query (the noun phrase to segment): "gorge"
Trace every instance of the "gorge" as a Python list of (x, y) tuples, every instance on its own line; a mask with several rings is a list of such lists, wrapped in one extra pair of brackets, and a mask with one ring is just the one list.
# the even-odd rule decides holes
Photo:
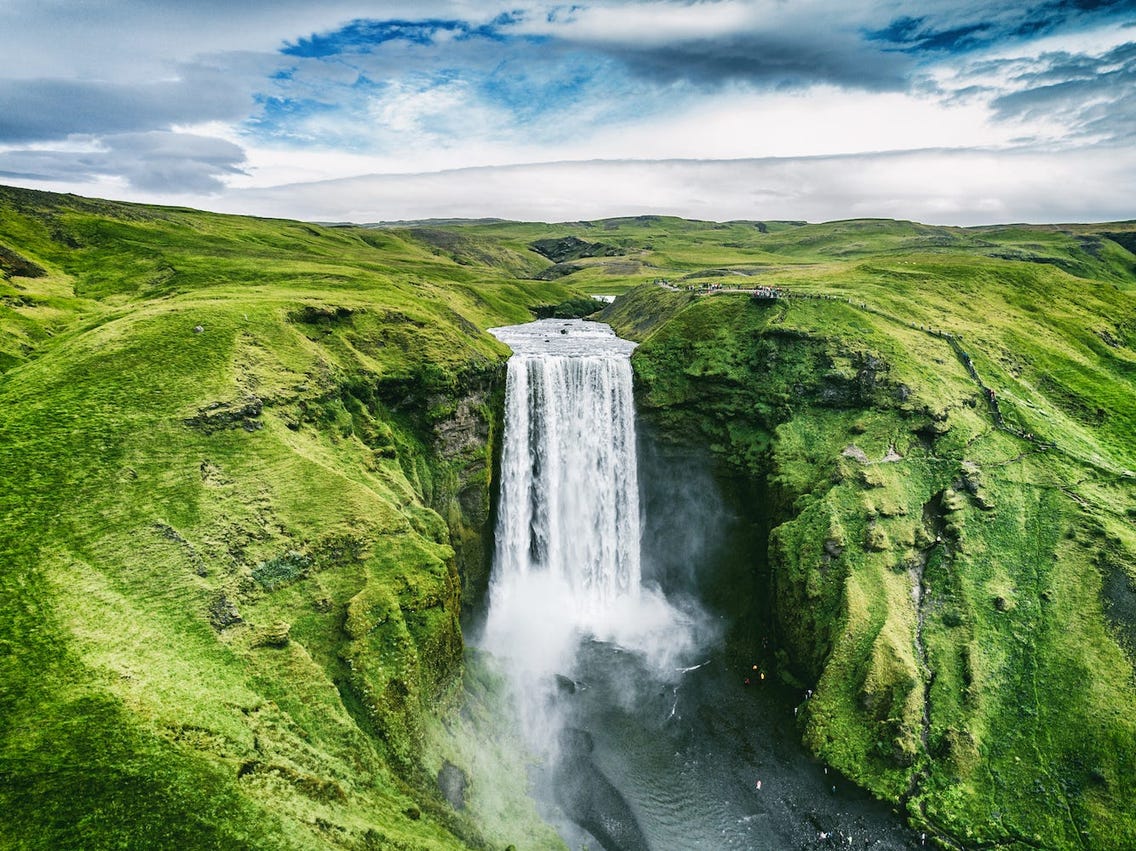
[[(728, 528), (740, 519), (691, 450), (663, 461), (658, 446), (636, 432), (629, 344), (600, 323), (552, 319), (489, 331), (512, 348), (506, 390), (495, 564), (484, 636), (478, 642), (503, 665), (519, 707), (526, 742), (537, 757), (533, 788), (546, 798), (546, 812), (552, 821), (568, 819), (587, 832), (578, 838), (569, 824), (559, 828), (572, 847), (588, 847), (589, 834), (607, 851), (655, 848), (714, 849), (773, 849), (854, 843), (875, 849), (915, 847), (915, 841), (884, 808), (872, 805), (840, 776), (811, 760), (786, 734), (791, 711), (785, 690), (765, 681), (770, 658), (751, 666), (724, 650), (724, 634), (749, 618), (748, 626), (769, 632), (750, 606), (744, 615), (705, 608), (704, 591), (745, 587), (747, 574), (722, 576), (724, 552), (744, 563), (750, 557), (741, 536)], [(657, 460), (641, 482), (637, 446), (644, 441)], [(678, 555), (687, 576), (669, 575), (663, 566)], [(640, 492), (649, 508), (659, 516), (641, 516)], [(651, 529), (653, 541), (641, 547), (642, 528)]]

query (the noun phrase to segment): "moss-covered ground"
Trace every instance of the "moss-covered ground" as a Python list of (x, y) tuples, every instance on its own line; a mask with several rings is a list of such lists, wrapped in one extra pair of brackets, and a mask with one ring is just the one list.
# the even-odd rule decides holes
[[(948, 846), (1129, 849), (1136, 834), (1136, 684), (1136, 260), (1132, 224), (955, 229), (889, 221), (712, 223), (653, 217), (552, 225), (488, 222), (340, 229), (0, 189), (0, 845), (17, 848), (365, 848), (554, 847), (557, 841), (524, 800), (524, 766), (507, 736), (470, 746), (493, 723), (493, 675), (474, 663), (462, 688), (461, 598), (484, 589), (489, 499), (505, 350), (483, 329), (557, 311), (583, 312), (582, 293), (628, 293), (605, 314), (622, 333), (644, 341), (634, 358), (644, 408), (672, 438), (702, 442), (769, 494), (769, 567), (781, 675), (801, 688), (800, 736), (817, 755), (880, 796), (900, 802), (912, 820)], [(435, 778), (448, 764), (468, 777), (461, 809), (446, 800)], [(783, 287), (789, 297), (760, 303), (732, 289)]]
[[(761, 282), (785, 289), (785, 298), (764, 302), (726, 292), (701, 295), (645, 284), (606, 312), (616, 327), (645, 341), (634, 357), (645, 407), (675, 435), (706, 443), (731, 465), (767, 482), (775, 504), (753, 509), (771, 512), (770, 578), (783, 677), (801, 687), (800, 732), (814, 753), (881, 796), (903, 803), (914, 823), (950, 847), (1128, 848), (1136, 835), (1136, 733), (1132, 603), (1136, 589), (1136, 311), (1130, 259), (1094, 236), (1045, 228), (996, 233), (1062, 262), (1026, 260), (1008, 250), (909, 252), (889, 247), (918, 226), (879, 222), (798, 228), (795, 250), (838, 255), (853, 229), (864, 238), (847, 260), (770, 271)], [(966, 231), (964, 238), (990, 240), (989, 231)]]

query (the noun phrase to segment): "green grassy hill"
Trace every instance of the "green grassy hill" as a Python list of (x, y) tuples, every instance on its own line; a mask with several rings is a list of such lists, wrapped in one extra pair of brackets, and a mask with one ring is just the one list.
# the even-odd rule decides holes
[[(1136, 311), (1130, 254), (1106, 237), (1052, 228), (987, 229), (960, 234), (961, 249), (928, 251), (921, 226), (876, 222), (801, 227), (791, 250), (851, 259), (769, 272), (760, 282), (783, 288), (787, 297), (767, 303), (728, 293), (700, 295), (645, 284), (604, 312), (616, 328), (645, 340), (634, 357), (643, 406), (670, 433), (703, 443), (762, 484), (768, 501), (752, 508), (772, 526), (765, 572), (770, 586), (782, 675), (813, 693), (798, 716), (801, 735), (814, 753), (884, 798), (904, 803), (912, 821), (953, 847), (1128, 848), (1136, 832), (1136, 561)], [(1006, 259), (1011, 241), (1047, 259)], [(849, 232), (869, 235), (859, 247), (846, 249)], [(966, 242), (1004, 240), (996, 251)]]
[(429, 737), (430, 718), (457, 704), (462, 658), (460, 581), (482, 586), (495, 401), (506, 351), (480, 328), (532, 318), (531, 306), (557, 303), (569, 294), (562, 286), (470, 271), (413, 240), (389, 234), (108, 203), (0, 189), (0, 239), (6, 263), (0, 289), (0, 516), (0, 846), (21, 848), (220, 847), (450, 848), (487, 843), (483, 829), (442, 801), (433, 779), (445, 756)]
[[(503, 767), (492, 790), (471, 782), (462, 810), (445, 800), (435, 779), (448, 761), (465, 771), (488, 754), (468, 747), (493, 685), (475, 663), (462, 681), (461, 607), (485, 589), (490, 488), (506, 350), (483, 329), (555, 311), (579, 313), (581, 293), (627, 293), (605, 313), (618, 330), (643, 342), (634, 359), (642, 408), (671, 439), (703, 442), (768, 496), (753, 507), (772, 527), (767, 557), (753, 566), (772, 588), (780, 674), (813, 694), (799, 715), (801, 737), (816, 754), (905, 811), (949, 846), (1126, 849), (1136, 832), (1136, 498), (1136, 225), (946, 228), (891, 221), (710, 223), (655, 217), (558, 224), (427, 222), (384, 227), (327, 227), (0, 189), (0, 846), (20, 848), (548, 848), (558, 842), (522, 798), (524, 775), (506, 741), (492, 742)], [(782, 287), (789, 297), (761, 303), (731, 289)]]

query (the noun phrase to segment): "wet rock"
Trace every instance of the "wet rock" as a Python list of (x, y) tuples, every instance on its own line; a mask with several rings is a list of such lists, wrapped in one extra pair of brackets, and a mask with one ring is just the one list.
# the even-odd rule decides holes
[(559, 734), (559, 741), (562, 751), (569, 756), (590, 755), (594, 749), (594, 742), (592, 737), (587, 731), (576, 728), (566, 728)]
[(595, 765), (591, 756), (593, 748), (592, 737), (585, 731), (568, 727), (560, 735), (561, 757), (555, 772), (556, 798), (563, 810), (574, 822), (592, 835), (606, 851), (648, 851), (649, 846), (628, 803), (619, 791)]
[(464, 809), (466, 789), (468, 785), (468, 779), (465, 771), (446, 760), (439, 771), (437, 777), (438, 788), (443, 796), (455, 810)]
[(577, 685), (575, 681), (563, 675), (556, 674), (555, 679), (558, 691), (563, 694), (575, 694), (577, 690)]

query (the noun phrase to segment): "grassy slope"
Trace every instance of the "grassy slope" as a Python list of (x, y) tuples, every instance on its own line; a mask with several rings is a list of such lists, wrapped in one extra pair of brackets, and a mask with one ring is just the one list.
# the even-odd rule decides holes
[(498, 377), (505, 350), (478, 328), (530, 318), (529, 305), (559, 302), (569, 293), (560, 285), (517, 281), (434, 256), (429, 247), (398, 236), (0, 190), (0, 244), (48, 273), (0, 281), (0, 447), (0, 845), (23, 848), (110, 847), (449, 848), (484, 842), (477, 826), (442, 803), (431, 783), (445, 753), (429, 744), (423, 707), (453, 705), (461, 650), (455, 557), (442, 511), (460, 527), (456, 482), (472, 470), (475, 490), (488, 493), (486, 445), (441, 452), (432, 429), (464, 413), (489, 425), (486, 394)]
[(710, 283), (747, 286), (763, 280), (763, 276), (795, 268), (808, 273), (855, 258), (903, 257), (912, 254), (1006, 258), (1059, 268), (1073, 274), (1132, 287), (1135, 258), (1107, 233), (1135, 246), (1132, 223), (1096, 226), (999, 226), (980, 228), (949, 228), (886, 220), (853, 220), (801, 227), (799, 222), (702, 222), (659, 216), (642, 216), (591, 222), (547, 224), (503, 222), (447, 224), (443, 230), (474, 245), (496, 244), (498, 253), (508, 252), (510, 267), (516, 267), (523, 257), (541, 259), (529, 247), (537, 240), (570, 236), (616, 249), (619, 254), (571, 260), (580, 269), (560, 279), (564, 283), (593, 293), (618, 293), (662, 277), (682, 286)]
[[(485, 458), (439, 455), (435, 427), (488, 405), (501, 349), (476, 329), (528, 317), (526, 306), (559, 302), (575, 290), (618, 293), (661, 277), (684, 285), (773, 283), (816, 296), (760, 309), (741, 296), (698, 297), (649, 285), (612, 309), (613, 323), (647, 341), (635, 359), (649, 405), (677, 430), (704, 436), (724, 456), (770, 481), (778, 524), (771, 541), (787, 674), (817, 687), (802, 717), (802, 734), (816, 752), (882, 795), (906, 800), (913, 817), (956, 839), (1050, 847), (1120, 847), (1135, 832), (1132, 658), (1120, 647), (1136, 628), (1102, 609), (1102, 589), (1123, 604), (1136, 575), (1131, 507), (1135, 456), (1133, 267), (1129, 225), (952, 229), (893, 222), (718, 224), (652, 217), (553, 226), (496, 222), (382, 229), (333, 229), (3, 191), (0, 211), (0, 264), (48, 274), (0, 282), (0, 385), (5, 566), (0, 582), (0, 790), (5, 838), (28, 847), (150, 845), (321, 847), (440, 847), (479, 842), (478, 828), (431, 796), (429, 774), (454, 753), (420, 705), (450, 701), (457, 649), (454, 529), (464, 529), (453, 495), (465, 475), (485, 476)], [(621, 248), (625, 256), (585, 258), (554, 285), (514, 279), (549, 267), (528, 243), (568, 235)], [(497, 800), (476, 813), (490, 843), (508, 841), (518, 816)], [(1001, 430), (960, 351), (1000, 400)], [(216, 628), (231, 603), (244, 621)], [(535, 826), (523, 845), (552, 841)]]
[[(887, 222), (854, 222), (815, 226), (769, 235), (764, 244), (815, 265), (770, 271), (763, 282), (790, 287), (797, 297), (766, 307), (732, 294), (700, 298), (646, 286), (609, 310), (611, 322), (646, 339), (635, 358), (646, 405), (674, 429), (706, 439), (723, 456), (769, 481), (776, 501), (770, 551), (786, 673), (816, 690), (800, 717), (803, 737), (815, 752), (884, 797), (905, 801), (914, 820), (959, 843), (1048, 848), (1127, 848), (1136, 829), (1136, 727), (1131, 614), (1121, 617), (1136, 588), (1136, 403), (1136, 311), (1130, 254), (1084, 229), (1012, 228), (961, 231)], [(998, 429), (983, 386), (994, 389), (1005, 426)], [(1032, 263), (988, 256), (1033, 251)], [(979, 249), (930, 246), (981, 239)]]

